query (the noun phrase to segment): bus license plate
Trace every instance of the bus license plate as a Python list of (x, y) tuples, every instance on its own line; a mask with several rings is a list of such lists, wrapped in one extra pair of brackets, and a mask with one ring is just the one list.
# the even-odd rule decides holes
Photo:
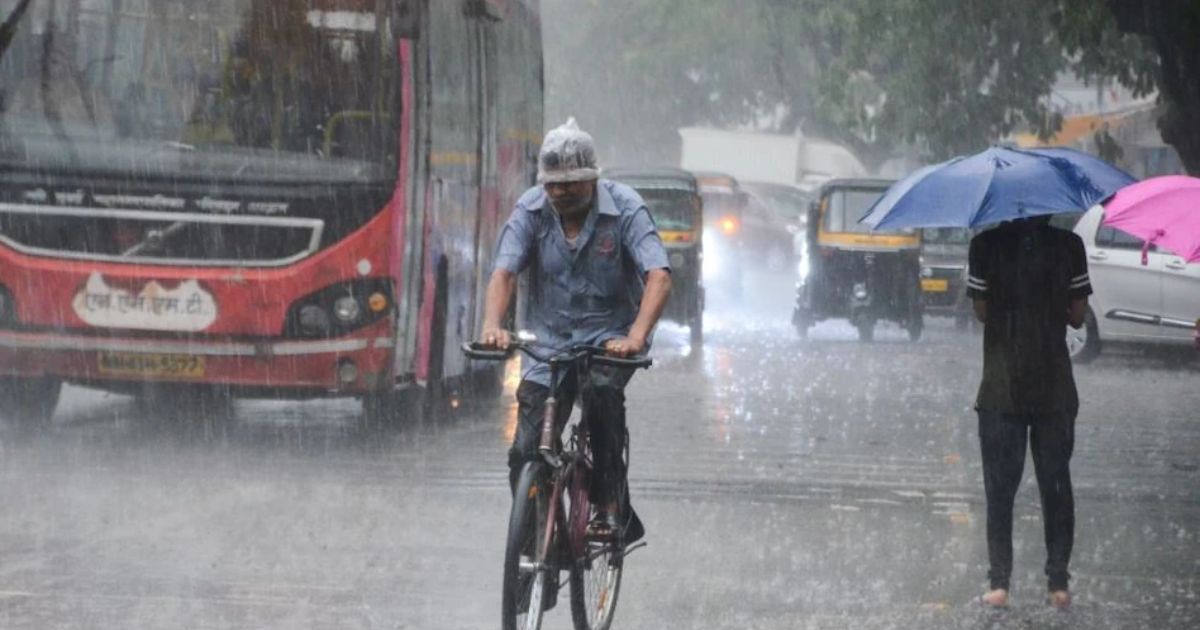
[(948, 280), (944, 279), (922, 279), (921, 282), (922, 290), (926, 292), (944, 292), (948, 291)]
[(194, 378), (202, 378), (205, 374), (205, 366), (204, 357), (180, 354), (157, 354), (104, 352), (99, 355), (99, 369), (102, 374), (114, 376)]

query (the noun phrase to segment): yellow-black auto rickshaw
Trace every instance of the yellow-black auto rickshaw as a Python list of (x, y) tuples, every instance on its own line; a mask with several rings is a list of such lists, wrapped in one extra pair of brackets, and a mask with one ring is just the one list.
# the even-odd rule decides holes
[(663, 317), (689, 326), (692, 344), (702, 343), (705, 294), (702, 278), (702, 254), (703, 206), (695, 177), (688, 171), (663, 167), (650, 168), (613, 168), (604, 170), (604, 177), (629, 185), (642, 196), (657, 226), (661, 238), (667, 251), (672, 270), (672, 292)]
[(912, 341), (919, 340), (923, 329), (923, 311), (920, 258), (921, 238), (917, 230), (875, 231), (859, 221), (893, 182), (874, 179), (838, 179), (824, 183), (810, 207), (807, 225), (807, 252), (799, 267), (799, 279), (793, 323), (801, 336), (806, 336), (809, 327), (823, 320), (837, 318), (847, 319), (856, 327), (861, 341), (872, 341), (876, 323), (880, 320), (894, 321), (905, 329)]

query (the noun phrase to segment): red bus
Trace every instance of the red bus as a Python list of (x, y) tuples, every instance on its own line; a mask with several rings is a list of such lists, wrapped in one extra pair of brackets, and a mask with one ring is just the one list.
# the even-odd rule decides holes
[(371, 410), (406, 388), (427, 391), (469, 375), (456, 347), (476, 331), (494, 239), (514, 199), (534, 180), (542, 123), (543, 81), (538, 0), (0, 0), (0, 117), (0, 402), (12, 417), (45, 419), (52, 413), (63, 382), (136, 393), (153, 386), (289, 397), (356, 396)]

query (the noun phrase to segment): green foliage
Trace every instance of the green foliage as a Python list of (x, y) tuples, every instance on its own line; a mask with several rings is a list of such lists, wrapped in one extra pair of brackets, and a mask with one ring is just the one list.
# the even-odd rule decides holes
[[(853, 41), (857, 52), (849, 58), (876, 82), (886, 100), (868, 123), (881, 142), (915, 145), (925, 149), (929, 157), (937, 159), (979, 150), (1023, 124), (1046, 133), (1056, 128), (1059, 122), (1047, 111), (1041, 97), (1047, 93), (1065, 63), (1049, 22), (1049, 4), (1041, 0), (1011, 0), (1001, 3), (972, 0), (894, 0), (886, 3), (860, 0), (854, 4), (861, 35)], [(842, 99), (841, 106), (854, 105)]]
[(1105, 3), (1092, 0), (1059, 0), (1059, 6), (1052, 16), (1053, 24), (1066, 52), (1072, 60), (1071, 66), (1078, 76), (1113, 78), (1132, 91), (1136, 98), (1153, 93), (1156, 88), (1155, 72), (1157, 67), (1157, 56), (1144, 38), (1130, 33), (1121, 33), (1115, 16)]
[[(1114, 78), (1143, 96), (1159, 88), (1159, 56), (1144, 37), (1124, 32), (1112, 8), (1123, 3), (1095, 0), (634, 0), (543, 0), (551, 121), (573, 114), (596, 135), (604, 156), (622, 162), (675, 161), (677, 128), (690, 125), (739, 126), (827, 137), (848, 144), (868, 163), (879, 163), (900, 149), (917, 151), (930, 160), (976, 151), (1017, 129), (1032, 129), (1048, 137), (1062, 121), (1046, 107), (1046, 98), (1060, 73), (1073, 69), (1079, 76)], [(1157, 0), (1160, 5), (1187, 3), (1195, 0)]]

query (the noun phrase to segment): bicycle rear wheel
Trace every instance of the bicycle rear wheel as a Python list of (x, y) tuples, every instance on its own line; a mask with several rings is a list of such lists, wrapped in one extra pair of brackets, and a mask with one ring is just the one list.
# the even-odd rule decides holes
[(542, 463), (529, 462), (523, 468), (515, 490), (509, 524), (504, 564), (502, 604), (502, 629), (507, 630), (539, 630), (549, 589), (554, 587), (549, 579), (549, 569), (542, 553), (542, 543), (548, 511), (550, 489)]

